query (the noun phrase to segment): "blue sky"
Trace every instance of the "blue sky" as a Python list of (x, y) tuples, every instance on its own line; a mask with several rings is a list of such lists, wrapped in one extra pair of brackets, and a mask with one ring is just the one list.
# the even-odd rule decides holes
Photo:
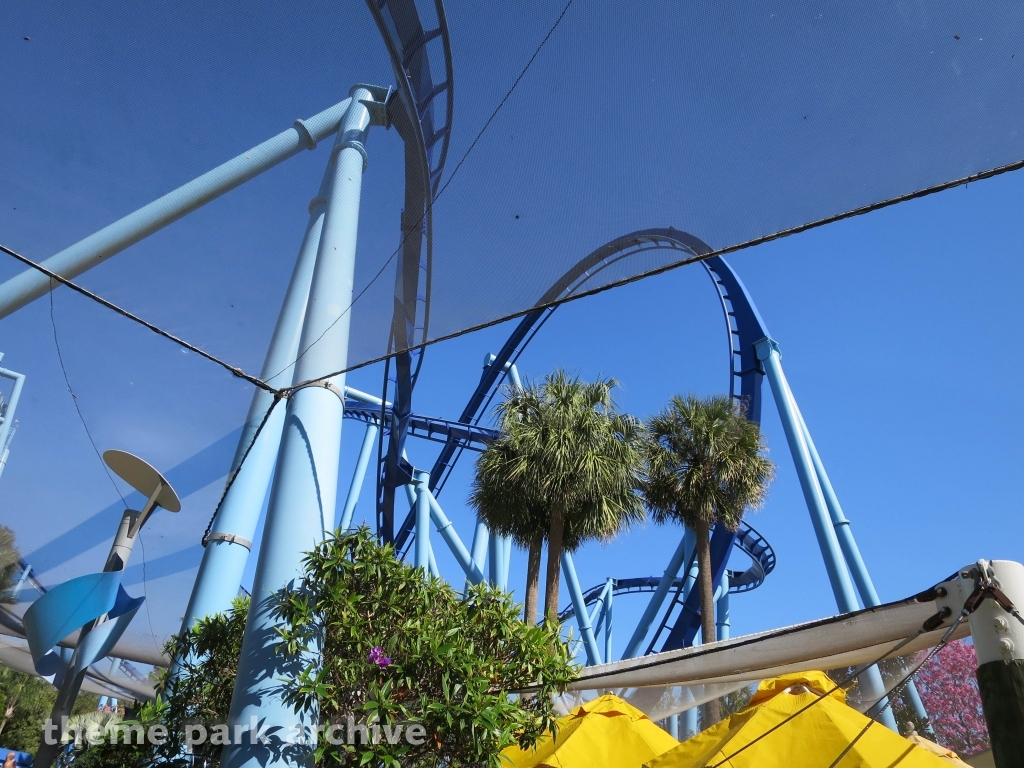
[[(768, 4), (749, 3), (741, 24), (702, 7), (696, 18), (640, 16), (602, 3), (576, 6), (437, 209), (438, 327), (506, 311), (510, 300), (533, 300), (556, 265), (573, 262), (611, 236), (650, 226), (686, 228), (716, 245), (910, 188), (1022, 157), (1018, 100), (999, 98), (1020, 69), (994, 69), (1010, 42), (987, 31), (1009, 12), (1003, 6), (975, 19), (938, 2), (929, 21), (906, 20), (914, 45), (896, 47), (891, 24), (872, 50), (848, 43), (865, 22), (806, 4), (794, 5), (783, 28)], [(1024, 177), (1009, 174), (729, 255), (783, 351), (786, 372), (884, 600), (902, 597), (981, 556), (1019, 559), (1020, 361), (1012, 341), (1022, 284), (1020, 211)], [(178, 11), (12, 4), (0, 8), (0, 243), (41, 259), (344, 96), (353, 81), (393, 82), (384, 50), (362, 5), (342, 20), (328, 6), (304, 5), (281, 15), (259, 5), (182, 6)], [(98, 446), (136, 451), (188, 489), (182, 513), (153, 519), (126, 581), (151, 599), (131, 631), (162, 636), (175, 629), (199, 557), (198, 540), (217, 499), (250, 393), (248, 386), (64, 289), (54, 294), (53, 316), (68, 376)], [(325, 146), (277, 168), (83, 276), (82, 284), (253, 372), (258, 370), (327, 155)], [(42, 300), (0, 323), (3, 365), (29, 375), (10, 463), (0, 482), (0, 515), (51, 583), (99, 568), (121, 505), (82, 428), (57, 361), (48, 301)], [(537, 377), (560, 365), (589, 378), (603, 372), (621, 381), (621, 407), (643, 417), (677, 392), (718, 393), (727, 387), (724, 329), (712, 285), (700, 267), (688, 267), (559, 308), (519, 362), (523, 374)], [(831, 614), (835, 608), (776, 415), (766, 406), (763, 427), (779, 472), (766, 507), (750, 520), (774, 545), (780, 565), (760, 590), (733, 600), (734, 634)], [(454, 3), (449, 8), (457, 76), (453, 158), (459, 158), (561, 7), (539, 2), (494, 10)], [(393, 131), (371, 135), (359, 243), (359, 273), (367, 280), (396, 248), (401, 190), (401, 143)], [(414, 407), (423, 414), (456, 417), (477, 380), (483, 355), (498, 348), (511, 329), (506, 324), (429, 348)], [(660, 574), (679, 533), (649, 525), (576, 557), (584, 587), (616, 577)], [(464, 502), (471, 465), (465, 460), (440, 499), (466, 539), (472, 530)], [(390, 310), (387, 278), (368, 293), (356, 316), (371, 342)], [(643, 599), (626, 597), (616, 605), (618, 650), (628, 636)], [(349, 422), (343, 437), (342, 489), (361, 433)], [(353, 372), (349, 383), (375, 393), (380, 389), (380, 367)], [(413, 462), (430, 464), (433, 446), (413, 445)], [(515, 560), (512, 585), (521, 588), (522, 558)], [(0, 261), (0, 280), (21, 269)], [(368, 494), (356, 512), (373, 518)], [(795, 72), (783, 83), (765, 73)], [(903, 79), (890, 73), (914, 61)], [(926, 94), (893, 107), (906, 93)]]

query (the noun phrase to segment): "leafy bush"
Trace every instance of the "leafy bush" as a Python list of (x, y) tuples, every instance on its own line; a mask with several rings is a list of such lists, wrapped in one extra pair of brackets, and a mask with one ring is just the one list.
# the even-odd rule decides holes
[[(287, 629), (282, 632), (283, 650), (304, 659), (303, 670), (287, 689), (286, 699), (300, 712), (319, 712), (319, 723), (347, 729), (349, 721), (387, 734), (400, 724), (407, 730), (420, 725), (425, 736), (419, 745), (402, 738), (393, 743), (382, 737), (378, 743), (332, 743), (320, 737), (315, 755), (317, 765), (448, 766), (501, 765), (500, 750), (515, 743), (528, 748), (555, 725), (552, 697), (576, 674), (568, 648), (559, 637), (557, 625), (531, 627), (519, 619), (519, 610), (509, 595), (482, 585), (470, 588), (464, 597), (446, 583), (398, 561), (391, 546), (380, 546), (365, 527), (356, 532), (330, 537), (306, 558), (304, 585), (283, 594), (277, 610)], [(533, 696), (509, 696), (530, 686)]]

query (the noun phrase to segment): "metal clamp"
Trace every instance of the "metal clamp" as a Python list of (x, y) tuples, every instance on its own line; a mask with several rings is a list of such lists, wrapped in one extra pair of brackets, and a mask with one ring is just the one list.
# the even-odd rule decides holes
[(215, 541), (224, 541), (241, 545), (251, 552), (252, 546), (252, 542), (244, 537), (235, 534), (220, 532), (212, 532), (207, 538), (207, 543)]

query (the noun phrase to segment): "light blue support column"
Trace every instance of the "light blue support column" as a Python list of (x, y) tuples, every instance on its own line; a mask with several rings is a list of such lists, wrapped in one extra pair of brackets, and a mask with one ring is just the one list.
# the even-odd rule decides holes
[(690, 738), (699, 732), (698, 721), (698, 707), (694, 706), (682, 713), (682, 734), (680, 738), (681, 741)]
[(607, 595), (604, 610), (605, 619), (604, 624), (605, 641), (604, 658), (605, 663), (611, 663), (613, 659), (612, 630), (613, 626), (613, 602), (615, 579), (609, 578), (607, 582)]
[(350, 486), (339, 524), (339, 529), (344, 530), (350, 528), (352, 519), (364, 481), (368, 465), (378, 436), (379, 428), (376, 423), (369, 423), (366, 428)]
[[(755, 344), (758, 359), (764, 366), (787, 438), (818, 542), (839, 610), (844, 613), (859, 610), (855, 589), (840, 548), (812, 460), (796, 405), (781, 365), (781, 356), (778, 345), (774, 340), (766, 337)], [(884, 697), (885, 687), (877, 667), (872, 667), (861, 676), (861, 684), (867, 698), (878, 700)], [(890, 708), (881, 713), (880, 721), (895, 731), (899, 732)]]
[(487, 556), (490, 533), (485, 523), (478, 517), (476, 521), (473, 540), (472, 544), (471, 555), (474, 568), (482, 574)]
[[(182, 633), (203, 617), (228, 610), (237, 594), (273, 472), (284, 427), (287, 404), (281, 401), (277, 404), (254, 443), (252, 438), (273, 402), (273, 395), (261, 389), (255, 389), (247, 416), (228, 474), (228, 480), (237, 473), (217, 512), (182, 623)], [(297, 357), (309, 292), (320, 243), (331, 179), (330, 167), (322, 180), (318, 196), (309, 204), (310, 217), (261, 372), (261, 377), (277, 388), (293, 384), (294, 362)], [(248, 448), (249, 452), (243, 465), (242, 460)]]
[(683, 563), (691, 557), (694, 544), (693, 534), (688, 529), (684, 529), (684, 534), (670, 560), (663, 575), (622, 655), (623, 659), (633, 658), (637, 655), (675, 580)]
[(499, 535), (490, 535), (488, 543), (488, 580), (492, 586), (498, 586), (500, 581), (502, 548)]
[[(881, 602), (855, 540), (848, 519), (845, 515), (798, 405), (794, 401), (794, 407), (802, 429), (818, 480), (822, 490), (839, 544), (852, 575), (863, 605), (867, 607), (879, 606)], [(910, 680), (905, 689), (917, 715), (922, 718), (928, 717), (926, 708), (921, 700), (913, 680)]]
[(430, 497), (428, 485), (429, 479), (429, 473), (416, 471), (415, 478), (416, 498), (414, 567), (429, 570), (430, 546)]
[[(329, 379), (330, 389), (322, 385), (299, 389), (290, 397), (253, 588), (228, 723), (232, 734), (241, 732), (242, 738), (223, 749), (222, 768), (250, 768), (304, 764), (315, 745), (316, 713), (296, 713), (282, 699), (280, 678), (286, 676), (296, 660), (277, 651), (277, 627), (280, 621), (272, 615), (276, 596), (282, 588), (298, 586), (302, 577), (301, 558), (322, 540), (326, 520), (335, 520), (340, 442), (342, 429), (344, 374)], [(355, 86), (332, 153), (327, 209), (303, 327), (295, 376), (296, 382), (315, 381), (347, 364), (361, 185), (366, 155), (363, 147), (372, 116), (365, 103), (383, 102), (387, 96), (383, 89)], [(269, 743), (261, 743), (255, 731), (260, 728)]]
[(501, 547), (501, 562), (499, 574), (499, 588), (507, 592), (511, 557), (512, 543), (511, 537), (500, 537)]
[[(305, 149), (314, 149), (318, 142), (334, 133), (349, 104), (348, 99), (306, 120), (297, 120), (292, 128), (285, 131), (91, 235), (42, 262), (49, 270), (70, 279), (97, 265), (196, 209)], [(51, 279), (37, 270), (31, 268), (0, 285), (0, 319), (52, 290)]]
[(429, 491), (429, 487), (425, 486), (429, 507), (430, 517), (442, 538), (446, 543), (470, 582), (475, 584), (485, 580), (482, 572), (477, 568), (450, 520), (446, 516), (433, 494)]
[(430, 575), (437, 578), (441, 578), (440, 572), (431, 546), (428, 551), (428, 571)]
[(727, 569), (723, 574), (716, 597), (715, 605), (716, 621), (716, 640), (728, 640), (730, 636), (730, 608), (729, 577)]
[(679, 741), (680, 735), (679, 731), (680, 725), (680, 718), (679, 714), (673, 714), (668, 719), (668, 726), (667, 730), (670, 736)]
[(97, 711), (102, 711), (104, 707), (108, 705), (109, 697), (104, 695), (99, 698), (97, 706)]
[(587, 610), (572, 558), (569, 552), (563, 551), (561, 557), (561, 567), (568, 588), (583, 641), (587, 657), (588, 665), (602, 664), (601, 656), (598, 645), (591, 626), (589, 614)]

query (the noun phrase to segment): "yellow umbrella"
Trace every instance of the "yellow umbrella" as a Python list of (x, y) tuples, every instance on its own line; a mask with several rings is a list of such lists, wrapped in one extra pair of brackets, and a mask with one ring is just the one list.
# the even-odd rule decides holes
[(570, 714), (559, 719), (555, 739), (548, 735), (538, 743), (536, 749), (524, 751), (515, 746), (502, 751), (503, 764), (509, 768), (532, 768), (544, 766), (551, 768), (640, 768), (645, 762), (679, 745), (679, 742), (649, 720), (645, 714), (614, 695), (606, 694), (573, 710)]
[[(835, 768), (949, 768), (949, 763), (895, 733), (879, 723), (874, 723), (860, 736), (870, 719), (845, 704), (845, 694), (839, 689), (825, 696), (835, 685), (822, 672), (808, 672), (762, 681), (747, 708), (710, 728), (646, 764), (647, 768), (704, 768), (722, 763), (722, 768), (828, 768), (849, 748)], [(776, 724), (781, 726), (768, 733)]]

